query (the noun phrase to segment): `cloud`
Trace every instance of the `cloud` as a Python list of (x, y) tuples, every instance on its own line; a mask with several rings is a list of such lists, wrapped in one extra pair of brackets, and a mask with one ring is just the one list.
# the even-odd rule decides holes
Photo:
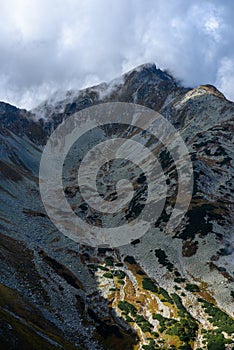
[(234, 27), (232, 15), (234, 10), (234, 2), (230, 0), (223, 2), (216, 0), (211, 1), (201, 0), (190, 1), (184, 0), (88, 0), (84, 1), (72, 0), (63, 1), (59, 0), (10, 0), (0, 2), (1, 21), (0, 26), (0, 100), (6, 101), (21, 107), (32, 108), (58, 90), (76, 89), (112, 79), (139, 64), (153, 61), (162, 69), (168, 69), (188, 87), (206, 83), (214, 84), (230, 99), (234, 100)]

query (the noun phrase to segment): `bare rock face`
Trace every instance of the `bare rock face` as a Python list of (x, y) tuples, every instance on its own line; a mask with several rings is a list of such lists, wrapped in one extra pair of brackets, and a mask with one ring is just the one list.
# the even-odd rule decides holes
[[(63, 94), (55, 95), (30, 112), (22, 110), (0, 101), (0, 312), (0, 331), (1, 349), (171, 349), (197, 349), (201, 348), (216, 349), (232, 349), (234, 336), (234, 297), (233, 185), (233, 137), (234, 103), (229, 101), (213, 86), (203, 85), (193, 89), (184, 88), (169, 74), (160, 70), (153, 64), (145, 64), (110, 82), (78, 91), (69, 91)], [(52, 131), (65, 119), (76, 112), (96, 104), (115, 101), (136, 103), (158, 111), (178, 129), (190, 152), (194, 170), (194, 186), (192, 200), (188, 211), (180, 226), (171, 235), (165, 235), (164, 229), (174, 198), (168, 195), (168, 208), (157, 222), (144, 236), (119, 249), (95, 248), (80, 245), (72, 241), (59, 232), (49, 219), (41, 201), (38, 185), (39, 165), (43, 148)], [(66, 186), (66, 196), (73, 206), (80, 200), (78, 188), (72, 182)], [(158, 159), (164, 163), (163, 170), (171, 174), (171, 161), (159, 150)], [(115, 135), (121, 136), (121, 130), (111, 131)]]

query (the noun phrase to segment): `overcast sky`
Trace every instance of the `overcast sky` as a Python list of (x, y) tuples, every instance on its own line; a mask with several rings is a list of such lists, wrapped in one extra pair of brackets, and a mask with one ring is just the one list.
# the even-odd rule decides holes
[(0, 0), (0, 100), (12, 103), (20, 107), (32, 108), (58, 90), (77, 89), (112, 79), (140, 64), (154, 61), (158, 67), (163, 69), (167, 68), (187, 86), (194, 86), (205, 83), (215, 84), (229, 99), (234, 99), (234, 0), (228, 0), (111, 0)]

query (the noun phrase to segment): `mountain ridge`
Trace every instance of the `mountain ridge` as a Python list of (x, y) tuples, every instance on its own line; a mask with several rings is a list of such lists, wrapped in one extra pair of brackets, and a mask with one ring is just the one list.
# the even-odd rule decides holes
[[(55, 103), (46, 102), (36, 110), (28, 111), (0, 102), (0, 198), (1, 202), (0, 219), (0, 292), (3, 302), (0, 306), (0, 327), (6, 332), (1, 337), (6, 349), (38, 349), (31, 341), (33, 331), (43, 340), (41, 345), (56, 349), (53, 340), (66, 349), (74, 348), (91, 349), (127, 349), (168, 348), (167, 342), (178, 349), (186, 346), (191, 349), (204, 348), (202, 342), (212, 344), (212, 337), (224, 344), (223, 349), (232, 349), (234, 332), (231, 321), (234, 315), (233, 288), (234, 275), (233, 256), (234, 249), (232, 216), (233, 210), (233, 127), (234, 103), (227, 100), (216, 88), (209, 85), (202, 85), (194, 89), (183, 88), (167, 73), (158, 70), (154, 64), (146, 64), (135, 69), (108, 84), (85, 89), (78, 93)], [(52, 131), (65, 119), (82, 109), (101, 103), (118, 101), (141, 104), (160, 113), (178, 129), (190, 152), (194, 170), (194, 190), (192, 200), (184, 221), (172, 236), (163, 236), (166, 217), (162, 217), (155, 228), (141, 238), (124, 247), (112, 250), (81, 246), (61, 234), (50, 221), (41, 202), (38, 186), (39, 166), (42, 150)], [(79, 199), (76, 188), (72, 182), (66, 189), (67, 196), (74, 206)], [(172, 176), (170, 163), (160, 150), (157, 158), (164, 163), (164, 169)], [(41, 323), (28, 317), (27, 307), (33, 309)], [(41, 326), (42, 319), (49, 324), (50, 334)], [(230, 328), (217, 324), (217, 317), (224, 320)], [(182, 339), (175, 331), (179, 326)], [(169, 198), (168, 213), (173, 200)], [(18, 309), (14, 306), (18, 303), (22, 306)]]

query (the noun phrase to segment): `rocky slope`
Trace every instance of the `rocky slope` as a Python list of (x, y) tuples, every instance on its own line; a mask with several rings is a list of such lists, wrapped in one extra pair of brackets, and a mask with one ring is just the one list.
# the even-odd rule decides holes
[[(128, 72), (119, 79), (80, 91), (70, 91), (61, 96), (55, 96), (32, 111), (25, 111), (1, 102), (0, 115), (0, 265), (0, 335), (3, 349), (119, 349), (167, 349), (171, 348), (192, 349), (232, 349), (234, 345), (234, 308), (233, 217), (233, 127), (234, 105), (212, 86), (207, 85), (192, 89), (185, 89), (176, 82), (171, 75), (156, 68), (154, 64), (147, 64)], [(65, 119), (75, 112), (96, 104), (113, 101), (131, 102), (143, 105), (161, 113), (179, 130), (190, 151), (194, 169), (194, 190), (188, 213), (180, 226), (172, 235), (165, 235), (164, 229), (169, 214), (161, 217), (156, 226), (140, 239), (118, 249), (93, 248), (79, 245), (61, 234), (50, 221), (41, 202), (38, 186), (39, 163), (43, 147), (52, 131)], [(67, 190), (68, 199), (74, 204), (80, 197), (71, 185)], [(164, 171), (172, 176), (170, 160), (164, 158), (159, 150), (159, 160), (164, 163)], [(173, 205), (173, 196), (168, 199), (168, 208)]]

